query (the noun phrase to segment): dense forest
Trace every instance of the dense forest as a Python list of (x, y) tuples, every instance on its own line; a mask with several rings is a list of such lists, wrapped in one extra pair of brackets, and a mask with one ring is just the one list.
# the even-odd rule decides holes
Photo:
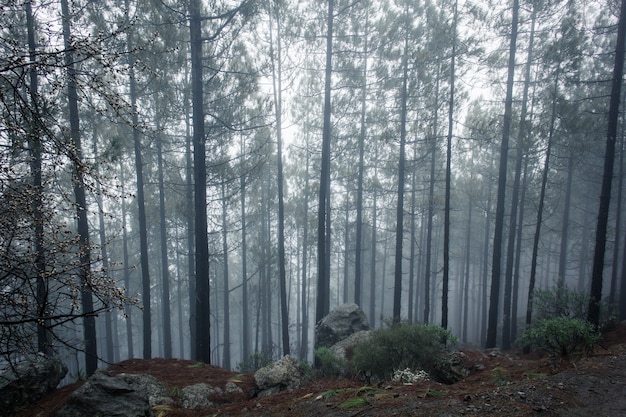
[(597, 326), (626, 316), (626, 227), (623, 223), (624, 109), (621, 89), (624, 57), (624, 5), (612, 0), (330, 0), (326, 1), (190, 0), (4, 0), (0, 2), (0, 351), (4, 364), (36, 352), (58, 355), (68, 364), (74, 377), (93, 373), (96, 367), (134, 357), (190, 358), (232, 369), (250, 358), (276, 358), (288, 353), (312, 361), (315, 323), (340, 303), (358, 303), (375, 329), (400, 321), (442, 325), (468, 345), (509, 349), (533, 319), (533, 302), (540, 290), (561, 297), (582, 297), (583, 315)]

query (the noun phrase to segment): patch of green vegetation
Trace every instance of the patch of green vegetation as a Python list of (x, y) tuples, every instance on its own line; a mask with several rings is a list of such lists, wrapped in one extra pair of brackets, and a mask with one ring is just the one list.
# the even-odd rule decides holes
[(352, 363), (353, 368), (379, 378), (389, 379), (396, 369), (419, 369), (428, 372), (434, 369), (439, 360), (445, 355), (452, 346), (456, 344), (457, 340), (450, 332), (436, 325), (430, 325), (399, 323), (387, 328), (376, 329), (367, 341), (357, 344), (353, 350)]
[(368, 394), (374, 392), (380, 392), (380, 390), (371, 386), (363, 386), (357, 390), (357, 395)]
[(592, 324), (584, 320), (563, 316), (554, 318), (543, 320), (537, 324), (526, 329), (522, 335), (517, 341), (518, 346), (545, 353), (552, 357), (556, 357), (567, 358), (573, 355), (587, 355), (592, 353), (594, 347), (600, 340), (601, 336), (594, 328)]
[(170, 393), (170, 397), (174, 397), (175, 398), (180, 397), (181, 393), (181, 388), (177, 386), (173, 386), (170, 390), (169, 395)]
[(343, 410), (351, 409), (359, 407), (361, 407), (369, 405), (369, 403), (365, 398), (361, 397), (353, 397), (341, 403), (338, 407)]
[(207, 365), (205, 363), (201, 362), (197, 362), (195, 363), (187, 366), (190, 368), (203, 368)]
[(503, 383), (509, 380), (509, 373), (502, 367), (498, 366), (494, 368), (493, 368), (491, 372), (491, 378), (494, 382), (499, 383)]
[(341, 375), (343, 371), (347, 368), (347, 361), (334, 355), (331, 350), (325, 347), (322, 347), (315, 350), (315, 355), (319, 362), (320, 366), (319, 371), (323, 376), (328, 377), (337, 377)]
[(230, 380), (228, 381), (236, 383), (238, 382), (242, 382), (243, 380), (244, 375), (242, 374), (238, 374), (234, 376), (228, 379)]
[(523, 374), (524, 379), (541, 379), (547, 377), (547, 374), (543, 373), (538, 373), (530, 371), (529, 371)]
[(331, 398), (337, 396), (337, 395), (342, 392), (339, 390), (328, 390), (330, 391), (326, 391), (321, 394), (321, 397), (325, 399)]

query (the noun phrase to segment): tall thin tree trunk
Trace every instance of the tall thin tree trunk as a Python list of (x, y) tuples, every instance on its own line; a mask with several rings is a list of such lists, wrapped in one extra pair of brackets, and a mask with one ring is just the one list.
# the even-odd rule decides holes
[(406, 32), (404, 42), (403, 67), (403, 72), (402, 85), (400, 93), (400, 150), (398, 168), (398, 181), (397, 196), (396, 219), (395, 263), (394, 274), (393, 313), (392, 318), (394, 323), (399, 323), (401, 319), (402, 270), (403, 256), (404, 221), (404, 199), (405, 177), (405, 160), (406, 134), (408, 74), (408, 34)]
[(221, 189), (222, 217), (222, 240), (223, 274), (223, 350), (222, 367), (228, 370), (231, 370), (230, 335), (230, 319), (229, 274), (228, 244), (227, 239), (228, 235), (227, 214), (225, 183), (226, 180), (224, 171), (222, 174)]
[(468, 324), (468, 316), (469, 294), (470, 269), (471, 265), (471, 234), (472, 228), (473, 200), (471, 194), (468, 203), (468, 218), (467, 225), (466, 246), (465, 251), (464, 280), (462, 302), (461, 304), (463, 308), (462, 313), (462, 325), (461, 329), (462, 335), (461, 340), (467, 344)]
[(505, 207), (505, 200), (508, 154), (512, 114), (513, 91), (515, 64), (515, 60), (518, 26), (519, 0), (514, 0), (512, 11), (512, 22), (508, 66), (508, 71), (502, 139), (501, 143), (496, 212), (493, 246), (492, 269), (492, 275), (488, 321), (486, 348), (492, 348), (496, 346), (501, 273), (504, 217)]
[[(621, 235), (622, 205), (623, 183), (623, 147), (624, 137), (623, 133), (620, 142), (620, 155), (617, 179), (618, 180), (616, 204), (615, 234), (613, 252), (609, 297), (608, 301), (610, 312), (613, 313), (615, 309), (614, 305), (615, 301), (618, 270), (619, 254)], [(624, 127), (622, 124), (622, 128), (624, 131)]]
[(304, 198), (303, 217), (302, 260), (301, 277), (302, 293), (301, 300), (302, 322), (302, 329), (300, 358), (304, 360), (308, 357), (308, 341), (309, 323), (308, 300), (308, 281), (307, 277), (308, 265), (308, 228), (309, 230), (308, 219), (309, 175), (310, 163), (309, 148), (308, 123), (305, 133), (305, 153), (306, 151)]
[(528, 93), (531, 80), (531, 76), (530, 72), (532, 63), (536, 13), (534, 7), (531, 19), (531, 29), (525, 69), (522, 103), (516, 147), (516, 160), (511, 202), (511, 211), (510, 215), (505, 275), (505, 286), (504, 290), (502, 344), (503, 349), (507, 350), (511, 348), (511, 309), (512, 299), (513, 269), (515, 257), (515, 246), (517, 229), (517, 218), (522, 166), (526, 138), (527, 124)]
[[(408, 313), (408, 321), (411, 325), (416, 319), (414, 312), (416, 311), (415, 306), (417, 303), (417, 298), (415, 292), (415, 269), (416, 247), (416, 213), (417, 209), (416, 204), (416, 183), (417, 179), (416, 168), (413, 167), (411, 175), (411, 203), (410, 236), (410, 247), (409, 270), (409, 280)], [(416, 151), (416, 147), (415, 145), (413, 154), (415, 159)]]
[(429, 188), (428, 201), (428, 208), (426, 252), (426, 260), (424, 277), (425, 279), (424, 302), (424, 323), (428, 324), (431, 319), (430, 315), (431, 309), (431, 289), (435, 287), (433, 284), (431, 263), (433, 255), (433, 236), (434, 200), (435, 173), (437, 146), (438, 119), (439, 97), (439, 86), (441, 65), (439, 65), (437, 70), (435, 92), (435, 97), (433, 123), (433, 130), (432, 134)]
[[(123, 277), (126, 299), (130, 299), (130, 273), (128, 243), (127, 213), (125, 197), (121, 199), (122, 230), (123, 248)], [(128, 301), (124, 305), (124, 309), (126, 326), (126, 330), (128, 357), (130, 359), (134, 358), (133, 330), (132, 319), (132, 314), (133, 308)], [(125, 195), (124, 186), (125, 182), (123, 161), (121, 157), (119, 162), (120, 170), (120, 181), (122, 188), (122, 194)]]
[(344, 249), (343, 253), (344, 257), (343, 262), (343, 298), (342, 303), (348, 303), (349, 293), (349, 265), (350, 241), (349, 228), (350, 230), (349, 221), (350, 220), (349, 213), (350, 213), (349, 206), (350, 199), (349, 198), (349, 191), (346, 191), (346, 195), (344, 211), (345, 218), (344, 219), (344, 240), (343, 245)]
[(448, 118), (448, 131), (446, 143), (446, 166), (445, 189), (444, 225), (443, 270), (442, 307), (442, 326), (445, 330), (448, 326), (448, 301), (449, 279), (449, 264), (450, 228), (450, 205), (451, 183), (451, 153), (452, 147), (453, 125), (455, 90), (455, 72), (456, 50), (456, 32), (458, 12), (457, 14), (458, 0), (454, 3), (452, 51), (450, 71), (450, 92)]
[[(284, 198), (283, 194), (284, 190), (282, 146), (282, 52), (280, 22), (280, 14), (278, 2), (274, 1), (272, 7), (273, 13), (270, 11), (270, 25), (272, 14), (276, 13), (276, 50), (274, 50), (272, 39), (272, 62), (273, 90), (276, 119), (277, 155), (278, 219), (278, 250), (280, 297), (281, 313), (281, 331), (283, 350), (283, 355), (288, 355), (290, 352), (289, 339), (289, 319), (287, 299), (286, 280), (286, 271), (284, 227)], [(272, 31), (270, 27), (270, 40), (272, 36)]]
[(361, 306), (362, 286), (362, 250), (363, 239), (362, 235), (363, 229), (363, 188), (364, 166), (364, 154), (366, 131), (367, 82), (368, 64), (368, 43), (369, 21), (369, 13), (366, 11), (365, 32), (365, 37), (363, 49), (363, 77), (361, 93), (360, 126), (358, 146), (359, 154), (357, 185), (356, 227), (355, 269), (354, 300), (355, 304)]
[(211, 363), (210, 309), (209, 264), (207, 206), (205, 139), (203, 77), (203, 62), (200, 0), (190, 0), (189, 6), (190, 24), (190, 36), (192, 79), (192, 86), (193, 148), (195, 225), (194, 229), (195, 243), (195, 291), (196, 332), (195, 359), (207, 363)]
[(36, 23), (32, 8), (32, 1), (26, 1), (24, 5), (26, 10), (29, 53), (29, 101), (31, 111), (34, 117), (30, 124), (31, 130), (29, 134), (29, 147), (31, 158), (30, 169), (33, 180), (33, 197), (32, 205), (34, 228), (35, 267), (37, 279), (37, 309), (38, 313), (37, 330), (37, 340), (38, 352), (46, 354), (52, 354), (52, 336), (49, 330), (51, 323), (46, 312), (48, 308), (48, 286), (46, 280), (46, 267), (44, 222), (43, 206), (42, 153), (41, 132), (38, 125), (39, 112), (38, 97), (38, 78), (36, 66)]
[(543, 213), (549, 168), (551, 153), (552, 142), (555, 126), (559, 76), (560, 72), (557, 67), (554, 86), (550, 125), (547, 146), (542, 175), (540, 194), (539, 198), (535, 231), (533, 241), (533, 246), (531, 258), (531, 269), (529, 279), (529, 285), (527, 302), (526, 327), (530, 326), (532, 322), (532, 315), (536, 277), (540, 233), (543, 220)]
[(77, 226), (79, 238), (79, 266), (78, 275), (81, 281), (81, 303), (83, 318), (83, 325), (85, 348), (85, 369), (88, 376), (92, 375), (97, 368), (98, 358), (96, 330), (91, 279), (91, 255), (87, 207), (84, 183), (83, 163), (80, 124), (79, 119), (76, 73), (74, 65), (74, 51), (71, 39), (71, 17), (67, 0), (61, 0), (63, 34), (65, 53), (65, 62), (67, 77), (67, 87), (70, 129), (70, 135), (74, 149), (73, 160), (74, 193), (76, 206)]
[[(163, 335), (163, 350), (165, 358), (172, 358), (172, 353), (171, 317), (170, 300), (170, 282), (169, 265), (167, 241), (167, 231), (165, 201), (164, 178), (163, 161), (162, 138), (158, 137), (156, 142), (157, 148), (158, 170), (159, 202), (160, 233), (161, 247), (162, 286), (162, 295)], [(157, 120), (157, 132), (160, 132), (160, 127)]]
[(601, 190), (597, 224), (590, 298), (588, 312), (588, 319), (597, 329), (600, 321), (600, 303), (602, 296), (602, 286), (607, 230), (615, 154), (615, 146), (617, 131), (622, 80), (623, 76), (626, 30), (626, 0), (622, 0), (619, 20), (611, 94), (609, 109), (607, 135), (604, 163), (604, 170)]
[(562, 220), (558, 270), (557, 281), (557, 298), (562, 298), (565, 285), (566, 273), (568, 254), (569, 233), (570, 223), (570, 210), (574, 172), (574, 149), (569, 149), (567, 176), (565, 191)]
[[(188, 89), (185, 89), (184, 97), (185, 117), (185, 179), (185, 200), (187, 208), (186, 214), (187, 232), (187, 276), (189, 300), (188, 299), (189, 310), (190, 354), (190, 358), (196, 358), (196, 316), (195, 265), (195, 222), (193, 171), (191, 127), (189, 121), (189, 94)], [(185, 79), (188, 80), (188, 65), (185, 65)]]
[(328, 0), (328, 6), (325, 81), (324, 110), (323, 119), (321, 168), (318, 207), (318, 275), (316, 309), (316, 323), (328, 314), (330, 305), (330, 286), (329, 256), (329, 249), (328, 244), (330, 240), (330, 206), (329, 202), (330, 188), (330, 153), (331, 131), (331, 91), (332, 53), (334, 0)]
[[(376, 316), (375, 312), (376, 304), (376, 281), (377, 273), (376, 275), (377, 233), (377, 192), (375, 188), (373, 191), (372, 212), (371, 248), (370, 263), (370, 294), (369, 317), (371, 327), (375, 329), (376, 321)], [(375, 177), (376, 175), (376, 169), (375, 171)]]
[[(489, 270), (489, 250), (491, 221), (492, 189), (492, 181), (488, 181), (487, 202), (485, 216), (485, 227), (483, 256), (482, 265), (481, 305), (480, 318), (481, 316), (480, 324), (481, 322), (480, 341), (481, 343), (486, 340), (487, 328), (487, 323), (488, 319), (487, 314), (487, 294)], [(493, 172), (493, 158), (490, 158), (489, 174)]]
[(181, 263), (180, 257), (181, 251), (179, 245), (179, 230), (178, 225), (174, 227), (175, 232), (176, 274), (176, 286), (177, 302), (176, 300), (177, 312), (178, 340), (179, 349), (178, 358), (185, 358), (185, 340), (184, 333), (183, 310), (183, 300), (182, 277), (182, 273), (183, 269)]
[[(242, 170), (240, 177), (240, 186), (241, 190), (240, 195), (241, 217), (241, 252), (242, 274), (242, 359), (247, 361), (250, 356), (250, 330), (251, 332), (250, 323), (249, 298), (248, 291), (247, 253), (247, 228), (246, 205), (246, 173)], [(245, 160), (245, 144), (244, 137), (242, 134), (241, 145), (241, 152), (243, 160)]]
[[(99, 237), (100, 246), (102, 261), (102, 268), (106, 274), (110, 274), (108, 251), (106, 237), (103, 202), (102, 196), (101, 185), (99, 181), (96, 184), (96, 199), (98, 206), (98, 215)], [(104, 315), (105, 327), (105, 341), (106, 361), (110, 363), (114, 363), (114, 344), (113, 340), (114, 336), (113, 329), (113, 319), (110, 306), (106, 306), (107, 308)], [(93, 143), (94, 157), (98, 158), (99, 156), (97, 144), (97, 139), (94, 126)], [(99, 175), (99, 171), (96, 167), (96, 174)], [(106, 303), (109, 300), (102, 300)]]
[(511, 327), (511, 340), (513, 341), (517, 339), (518, 319), (519, 298), (520, 284), (520, 268), (522, 253), (522, 239), (524, 223), (525, 204), (526, 200), (527, 182), (529, 159), (528, 153), (525, 157), (525, 161), (523, 170), (522, 187), (522, 191), (520, 199), (517, 233), (517, 239), (515, 255), (515, 263), (513, 273), (513, 280), (511, 318), (512, 316)]
[[(147, 227), (145, 205), (143, 170), (142, 149), (137, 108), (137, 84), (134, 71), (135, 59), (131, 57), (129, 73), (129, 90), (131, 105), (133, 136), (137, 190), (138, 218), (139, 224), (140, 246), (140, 257), (142, 280), (142, 289), (143, 341), (143, 355), (144, 359), (148, 359), (152, 357), (151, 341), (152, 337), (151, 314), (151, 306), (149, 264), (147, 236)], [(128, 51), (133, 51), (133, 45), (130, 32), (127, 37), (127, 47)], [(128, 13), (129, 7), (129, 0), (125, 0), (125, 7), (126, 13)], [(129, 16), (125, 15), (126, 21), (129, 25)]]

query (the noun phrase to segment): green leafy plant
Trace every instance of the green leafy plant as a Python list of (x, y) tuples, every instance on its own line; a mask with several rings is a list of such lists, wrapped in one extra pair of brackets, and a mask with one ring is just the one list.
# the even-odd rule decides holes
[(176, 398), (180, 397), (181, 393), (182, 392), (180, 387), (176, 386), (173, 386), (170, 390), (169, 395), (170, 393), (170, 397), (172, 397)]
[(247, 373), (254, 373), (259, 369), (264, 367), (268, 365), (272, 362), (272, 358), (265, 354), (261, 352), (255, 352), (246, 359), (238, 364), (237, 368), (240, 372)]
[(340, 375), (344, 372), (348, 365), (346, 361), (336, 356), (326, 347), (322, 347), (315, 350), (315, 355), (319, 362), (320, 366), (319, 371), (323, 376), (330, 377), (336, 377)]
[(547, 377), (547, 374), (544, 373), (540, 373), (529, 371), (523, 374), (524, 379), (542, 379)]
[(491, 379), (496, 383), (501, 384), (506, 382), (509, 378), (509, 374), (503, 367), (499, 366), (496, 367), (491, 370)]
[(365, 398), (361, 397), (354, 397), (348, 399), (341, 403), (338, 407), (343, 410), (351, 409), (353, 408), (362, 407), (368, 405), (369, 403)]
[(582, 320), (586, 320), (589, 298), (587, 293), (573, 290), (564, 285), (556, 285), (555, 287), (544, 289), (538, 289), (534, 291), (533, 305), (538, 320), (545, 320), (563, 316)]
[(527, 329), (517, 341), (518, 346), (545, 353), (553, 357), (558, 357), (567, 358), (573, 355), (586, 355), (592, 352), (593, 348), (600, 340), (600, 334), (596, 331), (591, 323), (584, 320), (562, 316), (554, 318), (540, 321), (538, 324)]
[[(533, 309), (537, 320), (545, 320), (560, 317), (566, 317), (586, 321), (588, 312), (589, 302), (589, 293), (585, 291), (579, 291), (571, 289), (567, 286), (557, 281), (556, 285), (552, 288), (535, 290), (533, 294)], [(605, 328), (615, 321), (615, 317), (611, 315), (611, 311), (616, 309), (610, 309), (608, 303), (602, 301), (600, 303), (600, 327)]]
[(387, 328), (375, 329), (370, 339), (355, 346), (352, 358), (352, 366), (357, 370), (369, 372), (373, 376), (389, 379), (394, 371), (398, 369), (421, 369), (429, 373), (452, 345), (456, 344), (456, 338), (448, 331), (436, 325), (411, 325), (404, 323), (400, 323)]
[(302, 372), (304, 376), (308, 378), (313, 376), (314, 372), (314, 370), (310, 363), (305, 360), (303, 360), (299, 362), (299, 367)]
[(202, 368), (206, 366), (205, 363), (201, 362), (197, 362), (195, 363), (187, 366), (190, 368)]
[(320, 395), (322, 396), (321, 397), (325, 399), (331, 398), (336, 396), (342, 391), (336, 390), (328, 390), (330, 391), (326, 391)]

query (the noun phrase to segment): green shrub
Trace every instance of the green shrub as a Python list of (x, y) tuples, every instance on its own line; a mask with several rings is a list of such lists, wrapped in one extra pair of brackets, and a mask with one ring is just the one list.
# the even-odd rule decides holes
[(372, 334), (371, 338), (355, 346), (352, 358), (352, 365), (356, 370), (369, 372), (372, 376), (389, 379), (394, 371), (400, 369), (423, 370), (430, 373), (447, 351), (450, 346), (456, 343), (456, 338), (448, 331), (436, 325), (412, 325), (401, 323), (388, 328), (377, 329)]
[[(538, 320), (543, 320), (556, 318), (562, 316), (586, 321), (587, 319), (590, 297), (589, 293), (585, 291), (577, 291), (569, 288), (568, 286), (557, 281), (554, 287), (547, 289), (538, 289), (533, 292), (533, 309), (534, 317)], [(600, 328), (605, 328), (613, 323), (617, 317), (612, 316), (614, 309), (610, 307), (607, 302), (602, 301), (599, 303), (600, 309)]]
[(335, 377), (341, 375), (347, 367), (347, 362), (344, 360), (334, 355), (329, 349), (325, 347), (317, 348), (314, 353), (319, 362), (319, 371), (323, 376), (330, 377)]
[(240, 372), (247, 373), (253, 373), (262, 368), (272, 363), (272, 358), (265, 354), (260, 352), (256, 352), (243, 361), (238, 364), (237, 368)]
[(585, 355), (591, 353), (594, 347), (600, 341), (600, 336), (591, 323), (580, 319), (562, 316), (554, 318), (540, 321), (538, 324), (527, 329), (517, 341), (518, 346), (545, 353), (553, 357), (562, 357), (566, 358), (575, 355), (581, 354)]
[(565, 285), (557, 286), (546, 289), (538, 289), (534, 291), (533, 304), (537, 320), (542, 320), (551, 319), (562, 316), (577, 319), (586, 320), (589, 302), (589, 295), (585, 292), (572, 290)]

